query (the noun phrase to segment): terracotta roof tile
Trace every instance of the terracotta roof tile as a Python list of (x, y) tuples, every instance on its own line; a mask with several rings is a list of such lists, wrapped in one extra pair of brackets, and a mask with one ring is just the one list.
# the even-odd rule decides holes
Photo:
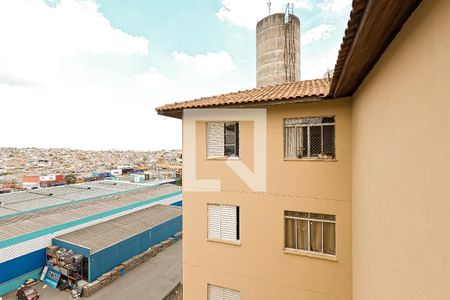
[(308, 97), (322, 97), (328, 95), (330, 84), (329, 79), (316, 79), (314, 80), (309, 80), (293, 82), (269, 86), (265, 87), (239, 91), (226, 94), (218, 95), (209, 97), (205, 97), (188, 101), (172, 103), (156, 108), (157, 112), (161, 113), (189, 108), (197, 108), (229, 105), (238, 104), (248, 104), (252, 103), (285, 100)]

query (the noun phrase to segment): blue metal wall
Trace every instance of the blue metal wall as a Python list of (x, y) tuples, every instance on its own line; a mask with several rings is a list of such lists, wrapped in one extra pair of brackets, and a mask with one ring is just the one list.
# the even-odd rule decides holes
[(177, 217), (157, 226), (110, 247), (93, 254), (89, 258), (89, 282), (93, 281), (103, 274), (111, 270), (118, 265), (134, 256), (143, 252), (152, 246), (172, 236), (176, 233), (182, 231), (182, 216)]
[(0, 263), (0, 296), (9, 292), (13, 291), (26, 281), (27, 279), (32, 278), (36, 279), (39, 278), (39, 275), (46, 263), (46, 249), (40, 249), (40, 250), (30, 253), (2, 263)]
[(4, 283), (0, 283), (0, 296), (2, 296), (6, 294), (16, 290), (18, 288), (26, 281), (31, 278), (35, 279), (33, 280), (38, 280), (42, 271), (42, 267), (38, 269), (13, 279)]
[(182, 207), (182, 201), (181, 200), (176, 202), (175, 202), (170, 205), (174, 206)]
[(23, 256), (10, 260), (0, 264), (0, 284), (4, 283), (18, 277), (35, 270), (44, 267), (46, 263), (46, 249), (42, 249)]

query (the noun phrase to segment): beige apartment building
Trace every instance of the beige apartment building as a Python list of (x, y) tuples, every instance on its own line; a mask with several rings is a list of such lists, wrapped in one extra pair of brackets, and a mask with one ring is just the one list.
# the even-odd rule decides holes
[(450, 0), (413, 1), (380, 0), (376, 1), (355, 0), (332, 79), (298, 81), (166, 105), (157, 109), (159, 114), (183, 119), (183, 279), (185, 299), (221, 299), (389, 300), (450, 299), (450, 289), (446, 286), (450, 275), (450, 162), (445, 158), (450, 152), (450, 101), (447, 90), (450, 83)]

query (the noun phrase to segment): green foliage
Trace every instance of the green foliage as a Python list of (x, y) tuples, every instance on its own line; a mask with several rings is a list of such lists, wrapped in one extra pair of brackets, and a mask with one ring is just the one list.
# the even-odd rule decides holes
[(77, 178), (75, 174), (72, 173), (65, 176), (66, 185), (67, 184), (73, 184), (77, 182)]

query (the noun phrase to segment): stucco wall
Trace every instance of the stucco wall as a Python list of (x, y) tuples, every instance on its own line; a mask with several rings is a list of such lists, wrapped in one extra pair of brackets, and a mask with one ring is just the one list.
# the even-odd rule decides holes
[(450, 277), (450, 162), (447, 157), (450, 153), (450, 102), (448, 94), (450, 79), (450, 1), (446, 0), (423, 1), (354, 96), (353, 117), (353, 230), (354, 254), (353, 269), (354, 287), (353, 300), (389, 300), (450, 299), (450, 289), (447, 284)]
[[(206, 292), (208, 283), (240, 290), (242, 299), (297, 299), (314, 300), (351, 299), (351, 140), (351, 104), (348, 98), (336, 101), (272, 106), (267, 108), (267, 192), (252, 192), (246, 184), (229, 168), (223, 160), (206, 160), (206, 131), (205, 122), (197, 122), (196, 128), (197, 146), (197, 179), (221, 179), (222, 192), (183, 192), (183, 279), (185, 299), (207, 299)], [(307, 211), (337, 215), (337, 261), (284, 253), (284, 210)], [(323, 115), (336, 115), (336, 161), (283, 161), (283, 119), (289, 117), (318, 116)], [(207, 241), (207, 203), (231, 204), (240, 206), (240, 246), (211, 241)], [(253, 170), (253, 142), (253, 122), (240, 122), (240, 158), (249, 168)]]

